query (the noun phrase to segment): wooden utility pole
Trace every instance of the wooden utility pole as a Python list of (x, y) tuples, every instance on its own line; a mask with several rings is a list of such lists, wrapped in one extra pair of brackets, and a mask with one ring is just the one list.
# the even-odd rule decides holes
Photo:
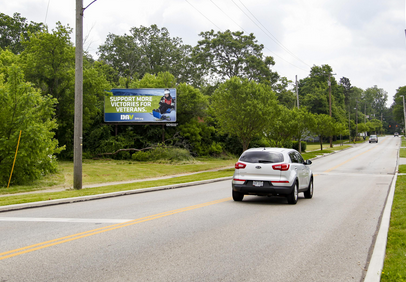
[(82, 189), (82, 147), (83, 139), (82, 135), (83, 121), (83, 0), (76, 0), (76, 38), (75, 61), (75, 107), (74, 130), (74, 164), (73, 187), (75, 189)]
[[(331, 118), (332, 116), (331, 100), (331, 74), (330, 72), (328, 78), (329, 94), (329, 112)], [(332, 137), (330, 134), (330, 148), (334, 147), (333, 146), (332, 141)]]
[(297, 103), (297, 107), (299, 110), (299, 101), (298, 90), (298, 86), (297, 75), (295, 76), (296, 78), (296, 89)]

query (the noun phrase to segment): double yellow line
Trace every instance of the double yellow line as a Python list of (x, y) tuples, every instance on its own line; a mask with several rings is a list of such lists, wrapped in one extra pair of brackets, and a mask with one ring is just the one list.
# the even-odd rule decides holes
[(13, 250), (1, 253), (0, 254), (0, 260), (6, 259), (27, 253), (46, 248), (68, 242), (87, 237), (102, 233), (137, 224), (168, 216), (192, 210), (216, 204), (232, 200), (230, 197), (228, 198), (222, 199), (205, 203), (174, 210), (153, 215), (129, 221), (122, 223), (111, 225), (72, 235), (48, 241)]
[(324, 173), (328, 173), (349, 162), (362, 155), (371, 151), (377, 147), (375, 146), (370, 149), (353, 157), (338, 165), (332, 168), (325, 171), (324, 172)]

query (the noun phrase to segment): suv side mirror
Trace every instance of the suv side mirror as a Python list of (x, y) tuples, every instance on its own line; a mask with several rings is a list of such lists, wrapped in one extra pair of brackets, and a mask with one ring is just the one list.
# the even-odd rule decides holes
[(306, 165), (311, 165), (312, 163), (312, 161), (311, 160), (307, 160), (303, 163)]

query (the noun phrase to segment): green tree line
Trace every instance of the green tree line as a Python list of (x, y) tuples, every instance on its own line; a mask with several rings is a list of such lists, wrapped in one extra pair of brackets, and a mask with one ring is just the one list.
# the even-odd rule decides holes
[[(292, 140), (300, 141), (317, 136), (321, 142), (328, 137), (346, 136), (352, 139), (360, 132), (385, 132), (390, 124), (401, 123), (402, 119), (399, 108), (399, 97), (406, 89), (399, 88), (394, 105), (386, 109), (387, 93), (376, 85), (365, 90), (352, 86), (349, 78), (343, 77), (337, 82), (330, 65), (314, 66), (310, 69), (309, 75), (298, 82), (299, 108), (292, 82), (272, 69), (276, 63), (273, 57), (263, 55), (264, 46), (257, 41), (255, 35), (237, 31), (216, 32), (212, 30), (199, 33), (201, 40), (194, 46), (183, 44), (182, 39), (171, 37), (167, 29), (152, 25), (131, 28), (128, 34), (121, 35), (109, 34), (103, 45), (99, 46), (96, 60), (90, 54), (84, 53), (83, 90), (83, 147), (84, 157), (97, 157), (126, 148), (112, 157), (122, 159), (132, 158), (131, 148), (140, 149), (163, 143), (188, 150), (194, 156), (217, 156), (230, 154), (237, 155), (248, 148), (258, 146), (292, 146)], [(5, 179), (11, 166), (18, 133), (22, 131), (21, 145), (13, 184), (35, 179), (55, 170), (55, 159), (73, 159), (75, 48), (72, 42), (72, 28), (58, 23), (53, 31), (41, 23), (29, 22), (17, 12), (12, 16), (0, 13), (0, 102), (2, 106), (0, 133), (0, 154), (1, 180)], [(103, 121), (104, 98), (112, 88), (176, 88), (178, 127), (164, 127), (150, 125), (111, 125)]]

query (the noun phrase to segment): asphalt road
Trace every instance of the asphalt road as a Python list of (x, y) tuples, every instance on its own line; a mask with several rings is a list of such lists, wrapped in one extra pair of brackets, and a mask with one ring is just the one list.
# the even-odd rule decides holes
[(304, 199), (302, 193), (297, 205), (288, 205), (285, 198), (274, 198), (246, 196), (243, 202), (232, 202), (230, 180), (178, 189), (168, 190), (83, 202), (0, 213), (0, 281), (271, 281), (363, 281), (389, 188), (395, 172), (400, 139), (389, 136), (380, 139), (378, 144), (363, 144), (350, 149), (314, 160), (312, 168), (314, 174), (315, 193), (313, 199)]

